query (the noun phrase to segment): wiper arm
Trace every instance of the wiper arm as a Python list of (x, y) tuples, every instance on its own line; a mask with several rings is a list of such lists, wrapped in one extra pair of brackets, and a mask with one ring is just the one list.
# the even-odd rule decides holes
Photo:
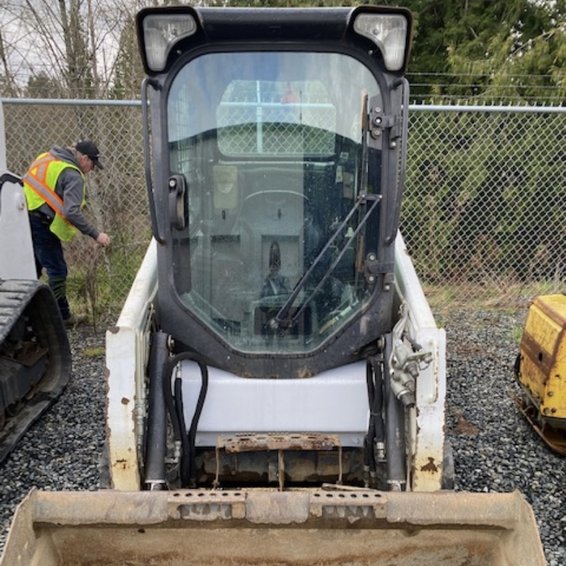
[[(281, 328), (289, 328), (295, 324), (313, 296), (318, 292), (342, 258), (346, 251), (350, 243), (357, 235), (379, 203), (382, 197), (378, 195), (360, 193), (352, 208), (336, 229), (334, 233), (315, 258), (308, 270), (304, 273), (296, 284), (291, 294), (272, 320), (270, 321), (270, 325), (273, 330)], [(359, 208), (368, 201), (373, 201), (373, 203), (366, 212), (351, 236), (343, 245), (337, 256), (318, 284), (291, 319), (287, 318), (288, 312), (298, 295), (304, 288), (308, 279), (314, 270), (318, 265), (328, 250), (346, 227), (349, 221)]]
[[(381, 200), (381, 195), (367, 194), (366, 189), (368, 181), (368, 158), (367, 137), (369, 129), (368, 100), (368, 95), (365, 91), (362, 96), (360, 114), (361, 138), (362, 143), (361, 168), (357, 183), (358, 195), (352, 208), (336, 229), (333, 235), (317, 255), (309, 268), (300, 278), (287, 300), (270, 322), (271, 330), (277, 330), (281, 328), (290, 328), (296, 323), (309, 302), (327, 280), (345, 253), (350, 243), (357, 235)], [(288, 316), (288, 312), (298, 295), (304, 288), (309, 277), (320, 262), (330, 247), (346, 227), (349, 221), (362, 205), (371, 200), (374, 201), (361, 220), (353, 233), (345, 243), (332, 264), (299, 309), (290, 320)]]

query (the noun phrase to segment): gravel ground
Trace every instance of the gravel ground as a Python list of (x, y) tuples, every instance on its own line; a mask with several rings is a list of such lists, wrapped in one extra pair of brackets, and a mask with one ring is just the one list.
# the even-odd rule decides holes
[[(566, 483), (566, 460), (550, 452), (526, 424), (511, 399), (511, 394), (517, 391), (513, 378), (512, 366), (517, 352), (514, 336), (522, 327), (524, 313), (516, 315), (498, 311), (459, 311), (437, 317), (439, 323), (446, 328), (448, 337), (447, 360), (448, 378), (447, 429), (452, 441), (454, 452), (457, 490), (495, 492), (521, 491), (533, 507), (539, 526), (548, 566), (564, 566), (566, 562), (565, 538), (566, 518), (564, 487)], [(104, 333), (85, 326), (70, 333), (74, 358), (74, 369), (71, 381), (61, 398), (28, 432), (20, 444), (0, 467), (0, 551), (3, 547), (10, 520), (16, 505), (33, 486), (46, 490), (96, 490), (99, 486), (99, 464), (104, 438)]]
[(466, 491), (500, 492), (521, 491), (533, 508), (538, 523), (547, 561), (550, 566), (566, 566), (566, 499), (564, 490), (566, 485), (566, 459), (551, 452), (532, 430), (518, 410), (511, 396), (519, 392), (513, 376), (513, 366), (518, 348), (513, 334), (520, 335), (526, 312), (516, 315), (498, 311), (458, 312), (451, 315), (443, 322), (448, 336), (447, 350), (447, 427), (454, 449), (456, 489)]

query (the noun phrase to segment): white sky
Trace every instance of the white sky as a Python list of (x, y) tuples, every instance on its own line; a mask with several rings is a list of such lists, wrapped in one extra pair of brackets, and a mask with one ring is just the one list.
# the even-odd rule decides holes
[[(60, 76), (59, 65), (62, 59), (63, 43), (61, 28), (59, 24), (58, 5), (55, 0), (30, 0), (29, 4), (41, 17), (39, 23), (36, 18), (26, 16), (27, 2), (23, 0), (0, 0), (0, 26), (10, 70), (19, 86), (26, 84), (29, 77), (43, 73), (49, 76)], [(108, 79), (115, 59), (120, 31), (123, 19), (123, 10), (137, 11), (140, 2), (135, 0), (90, 0), (95, 19), (97, 23), (95, 36), (98, 73), (103, 80)], [(87, 0), (81, 0), (81, 12), (86, 18), (87, 10)], [(0, 69), (0, 75), (5, 75), (3, 65)]]

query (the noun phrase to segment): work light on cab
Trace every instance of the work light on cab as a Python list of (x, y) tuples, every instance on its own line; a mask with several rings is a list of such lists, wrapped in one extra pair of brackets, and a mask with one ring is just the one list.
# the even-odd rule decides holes
[(408, 27), (407, 17), (403, 14), (393, 14), (389, 15), (372, 13), (359, 13), (355, 19), (353, 26), (355, 31), (359, 34), (369, 39), (377, 46), (381, 53), (384, 61), (385, 67), (390, 71), (399, 71), (404, 67), (404, 63), (408, 54)]
[(167, 14), (153, 13), (146, 16), (143, 20), (142, 29), (142, 33), (146, 62), (149, 69), (154, 72), (159, 72), (164, 70), (166, 65), (168, 55), (171, 49), (176, 42), (186, 37), (193, 35), (197, 30), (197, 24), (193, 15), (189, 14)]

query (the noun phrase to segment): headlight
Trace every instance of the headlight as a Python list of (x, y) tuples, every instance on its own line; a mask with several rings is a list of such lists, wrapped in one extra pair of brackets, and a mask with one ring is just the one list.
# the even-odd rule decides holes
[(385, 66), (389, 71), (397, 71), (402, 70), (407, 53), (408, 47), (408, 37), (409, 23), (407, 17), (401, 14), (360, 13), (355, 17), (354, 24), (354, 31), (361, 35), (370, 39), (378, 47), (382, 54)]
[(165, 69), (168, 54), (173, 44), (182, 38), (192, 35), (197, 31), (197, 24), (193, 15), (176, 13), (174, 14), (156, 14), (147, 14), (142, 21), (142, 47), (148, 67), (155, 72), (159, 72)]

